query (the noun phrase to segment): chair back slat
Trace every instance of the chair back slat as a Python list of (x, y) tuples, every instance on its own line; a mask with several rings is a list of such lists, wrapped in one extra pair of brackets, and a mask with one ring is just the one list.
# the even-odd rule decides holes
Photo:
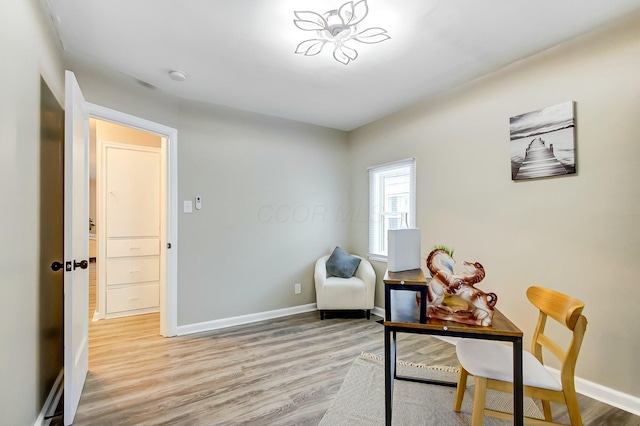
[(541, 311), (551, 317), (571, 330), (573, 330), (577, 321), (581, 314), (585, 304), (581, 301), (565, 294), (550, 289), (534, 286), (527, 289), (527, 296), (531, 303), (537, 307)]
[(538, 337), (537, 342), (549, 351), (558, 358), (561, 362), (564, 361), (567, 354), (567, 351), (564, 349), (554, 341), (544, 334), (540, 334)]

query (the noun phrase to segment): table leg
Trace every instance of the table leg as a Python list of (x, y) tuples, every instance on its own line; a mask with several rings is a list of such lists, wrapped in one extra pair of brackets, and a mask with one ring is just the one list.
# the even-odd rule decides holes
[(391, 332), (389, 328), (385, 326), (385, 422), (386, 426), (391, 426), (392, 422), (392, 411), (393, 397), (394, 381), (396, 374), (396, 331)]
[(385, 320), (387, 321), (391, 321), (391, 297), (390, 295), (391, 291), (390, 286), (386, 285), (385, 286)]
[(514, 376), (514, 424), (517, 426), (524, 426), (524, 415), (523, 392), (523, 357), (522, 338), (518, 338), (513, 342)]
[(427, 298), (427, 291), (426, 287), (425, 287), (420, 290), (421, 295), (420, 314), (420, 323), (425, 324), (426, 324), (427, 316), (427, 307), (428, 303)]

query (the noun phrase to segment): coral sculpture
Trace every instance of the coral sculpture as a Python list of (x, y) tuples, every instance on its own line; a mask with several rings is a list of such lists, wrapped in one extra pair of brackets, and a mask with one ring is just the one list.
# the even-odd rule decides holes
[(430, 253), (426, 261), (426, 265), (432, 276), (427, 289), (428, 304), (427, 309), (427, 317), (453, 321), (466, 324), (487, 326), (491, 325), (495, 306), (497, 301), (497, 295), (493, 293), (485, 293), (474, 286), (485, 278), (485, 270), (479, 262), (464, 262), (460, 271), (454, 272), (455, 262), (451, 256), (453, 252), (445, 247), (439, 246)]

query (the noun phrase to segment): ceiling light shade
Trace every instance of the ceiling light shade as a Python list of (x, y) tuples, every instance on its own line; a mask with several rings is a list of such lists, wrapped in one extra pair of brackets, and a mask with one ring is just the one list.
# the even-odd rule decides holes
[(185, 81), (187, 77), (186, 73), (182, 71), (178, 70), (173, 70), (169, 72), (169, 76), (172, 80), (179, 81)]
[(354, 48), (345, 44), (352, 41), (370, 44), (382, 42), (390, 38), (385, 29), (378, 27), (374, 27), (360, 30), (360, 24), (368, 14), (367, 0), (362, 0), (357, 2), (349, 1), (336, 10), (331, 10), (321, 15), (311, 11), (294, 11), (295, 18), (294, 23), (301, 30), (315, 32), (316, 37), (302, 42), (297, 46), (295, 53), (310, 56), (318, 55), (326, 45), (331, 45), (333, 49), (333, 56), (335, 60), (346, 65), (357, 58), (358, 54)]

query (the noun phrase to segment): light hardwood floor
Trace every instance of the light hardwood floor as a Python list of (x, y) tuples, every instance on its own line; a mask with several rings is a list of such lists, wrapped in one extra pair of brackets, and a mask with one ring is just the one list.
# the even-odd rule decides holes
[[(316, 312), (308, 313), (210, 332), (172, 338), (159, 337), (159, 315), (155, 314), (92, 322), (90, 326), (90, 369), (74, 425), (316, 425), (333, 401), (352, 362), (362, 351), (383, 355), (383, 327), (372, 318), (369, 322), (360, 314), (331, 315), (322, 322)], [(428, 336), (399, 335), (398, 353), (401, 359), (422, 363), (457, 366), (454, 346)], [(640, 418), (586, 398), (580, 398), (585, 425), (640, 425)], [(566, 421), (563, 406), (556, 406), (557, 420)]]

